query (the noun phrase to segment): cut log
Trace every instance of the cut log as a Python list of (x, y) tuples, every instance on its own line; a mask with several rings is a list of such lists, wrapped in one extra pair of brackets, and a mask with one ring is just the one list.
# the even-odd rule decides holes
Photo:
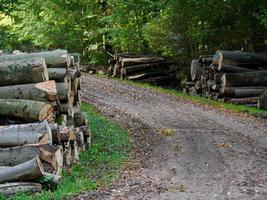
[(89, 125), (88, 124), (88, 120), (87, 113), (85, 112), (77, 112), (79, 113), (75, 113), (74, 116), (74, 122), (76, 127), (85, 126)]
[(267, 86), (267, 71), (259, 71), (257, 72), (236, 73), (226, 73), (222, 76), (221, 80), (222, 88), (226, 87), (230, 87), (249, 86)]
[(61, 145), (57, 145), (59, 146), (56, 146), (55, 152), (53, 154), (52, 161), (53, 159), (52, 166), (54, 170), (55, 170), (53, 174), (60, 176), (62, 173), (64, 163), (63, 158), (63, 146)]
[(12, 167), (2, 168), (0, 172), (0, 183), (6, 182), (9, 181), (13, 181), (17, 180), (24, 181), (31, 181), (43, 175), (44, 175), (44, 170), (40, 160), (38, 156), (33, 159), (18, 165)]
[(13, 182), (15, 183), (10, 183), (0, 184), (0, 194), (5, 195), (13, 195), (17, 193), (28, 192), (40, 192), (42, 189), (42, 185), (40, 183), (26, 182)]
[(33, 84), (17, 85), (0, 87), (0, 99), (19, 99), (32, 100), (45, 102), (48, 101), (55, 101), (57, 98), (57, 93), (55, 81), (46, 81), (48, 82), (35, 83)]
[(196, 81), (200, 80), (201, 76), (201, 70), (202, 66), (198, 59), (194, 59), (193, 61), (192, 59), (190, 71), (191, 73), (191, 77), (192, 81)]
[(223, 88), (222, 87), (221, 92), (224, 96), (231, 97), (241, 98), (246, 97), (257, 97), (261, 95), (266, 89), (267, 91), (267, 86), (258, 87), (254, 86), (255, 87), (229, 87)]
[(155, 69), (168, 69), (169, 65), (173, 63), (169, 63), (165, 61), (160, 61), (162, 62), (151, 63), (135, 65), (124, 67), (123, 68), (123, 73), (122, 71), (123, 76), (128, 75), (139, 72), (143, 72)]
[(230, 65), (223, 65), (223, 66), (220, 70), (220, 72), (227, 73), (236, 73), (251, 72), (256, 71), (258, 70), (252, 69), (241, 67)]
[(54, 123), (50, 123), (49, 126), (51, 130), (53, 144), (60, 144), (61, 140), (60, 139), (60, 128), (58, 124)]
[(61, 103), (62, 102), (67, 102), (69, 101), (69, 97), (70, 89), (68, 85), (64, 82), (60, 83), (56, 83), (57, 95), (57, 96)]
[(26, 145), (14, 147), (6, 148), (0, 148), (0, 166), (14, 166), (20, 164), (36, 157), (37, 156), (39, 156), (42, 161), (52, 164), (53, 160), (53, 157), (54, 147), (48, 144), (44, 145), (36, 144), (32, 144), (30, 145)]
[(194, 82), (186, 82), (186, 87), (190, 87), (188, 88), (195, 86), (197, 84)]
[(258, 98), (257, 107), (260, 109), (267, 109), (267, 90), (265, 91), (264, 91), (262, 95)]
[(0, 99), (0, 116), (1, 116), (5, 118), (13, 118), (28, 122), (42, 121), (46, 119), (50, 123), (53, 119), (53, 108), (48, 104), (41, 102), (34, 101), (28, 100), (24, 100), (10, 99), (6, 100), (4, 99)]
[(0, 146), (1, 148), (6, 147), (11, 147), (18, 146), (26, 144), (51, 144), (52, 146), (52, 136), (50, 128), (46, 120), (44, 121), (39, 123), (25, 124), (18, 125), (0, 126)]
[(239, 51), (226, 51), (218, 50), (215, 54), (213, 60), (213, 64), (218, 65), (218, 69), (219, 71), (223, 69), (224, 65), (231, 65), (244, 67), (249, 68), (253, 68), (255, 69), (259, 67), (267, 67), (267, 55), (263, 54), (259, 54), (243, 52)]
[(129, 76), (126, 78), (129, 80), (140, 80), (153, 77), (157, 76), (161, 76), (165, 74), (164, 71), (160, 70), (162, 71), (155, 71), (143, 73)]
[(76, 130), (74, 128), (66, 126), (59, 126), (60, 128), (59, 139), (60, 137), (60, 143), (70, 142), (71, 141), (75, 141), (76, 139)]
[(240, 105), (255, 104), (258, 102), (258, 97), (250, 97), (246, 98), (233, 98), (228, 100), (227, 102)]
[(158, 57), (144, 57), (142, 58), (125, 58), (121, 59), (121, 63), (122, 67), (124, 67), (128, 66), (141, 64), (152, 63), (163, 61), (164, 61), (164, 58)]
[(46, 81), (50, 80), (49, 79), (47, 68), (45, 62), (46, 61), (42, 58), (37, 58), (33, 59), (27, 60), (9, 61), (0, 63), (0, 86), (13, 85), (31, 83), (41, 82)]
[(39, 52), (35, 53), (31, 53), (15, 55), (4, 55), (0, 56), (0, 62), (7, 61), (22, 60), (34, 58), (44, 58), (48, 68), (65, 68), (70, 66), (71, 62), (70, 56), (67, 55), (67, 50), (54, 50), (56, 51)]
[(52, 80), (54, 80), (58, 82), (63, 82), (65, 77), (67, 74), (67, 70), (64, 68), (48, 68), (49, 79)]

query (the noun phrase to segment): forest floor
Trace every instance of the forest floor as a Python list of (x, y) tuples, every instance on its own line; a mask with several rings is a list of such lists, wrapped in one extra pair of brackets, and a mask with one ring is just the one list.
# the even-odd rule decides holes
[(267, 199), (267, 122), (242, 113), (236, 113), (218, 110), (208, 105), (202, 105), (184, 99), (145, 88), (131, 85), (114, 80), (92, 76), (83, 76), (83, 101), (93, 105), (103, 114), (117, 122), (130, 132), (134, 145), (132, 155), (125, 165), (125, 170), (121, 173), (121, 177), (108, 188), (103, 188), (91, 193), (85, 193), (78, 195), (75, 199), (206, 199)]

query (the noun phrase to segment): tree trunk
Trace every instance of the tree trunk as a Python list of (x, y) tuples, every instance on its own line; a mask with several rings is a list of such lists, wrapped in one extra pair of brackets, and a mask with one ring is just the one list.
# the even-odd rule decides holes
[(48, 68), (49, 79), (51, 80), (55, 80), (57, 82), (64, 82), (64, 78), (66, 77), (67, 71), (65, 68)]
[(52, 136), (50, 128), (46, 120), (43, 120), (45, 121), (39, 123), (25, 124), (18, 125), (0, 126), (0, 148), (6, 147), (10, 147), (19, 146), (27, 144), (51, 144), (52, 146)]
[(255, 97), (260, 96), (266, 89), (267, 91), (267, 86), (258, 87), (254, 86), (255, 87), (228, 87), (221, 89), (221, 93), (226, 96), (229, 97), (243, 98), (244, 97)]
[(35, 83), (33, 84), (17, 85), (0, 87), (0, 99), (19, 99), (32, 100), (45, 102), (48, 101), (55, 101), (57, 98), (57, 93), (55, 81), (46, 81), (48, 82)]
[(40, 160), (38, 156), (33, 159), (18, 165), (12, 167), (2, 168), (0, 172), (0, 183), (6, 182), (9, 181), (13, 181), (17, 180), (24, 181), (30, 181), (35, 179), (43, 175), (44, 174), (44, 170)]
[(141, 64), (152, 63), (163, 61), (164, 61), (164, 58), (158, 57), (144, 57), (142, 58), (125, 58), (121, 59), (121, 63), (122, 67), (124, 67), (128, 66)]
[(9, 61), (0, 63), (0, 84), (1, 86), (12, 85), (20, 84), (33, 83), (47, 81), (49, 80), (49, 78), (47, 69), (44, 58), (34, 58), (36, 59), (25, 60)]
[(13, 183), (8, 183), (0, 184), (0, 194), (3, 195), (12, 195), (17, 193), (28, 192), (41, 192), (42, 188), (42, 185), (40, 183), (26, 182), (15, 182)]
[(31, 53), (15, 55), (14, 54), (10, 55), (4, 55), (0, 56), (0, 62), (7, 61), (22, 60), (34, 58), (44, 58), (48, 68), (66, 68), (70, 66), (71, 62), (70, 56), (67, 55), (67, 50), (54, 50), (56, 51), (39, 52), (35, 53)]
[(192, 81), (196, 81), (200, 80), (201, 76), (201, 70), (202, 66), (198, 59), (194, 59), (193, 61), (192, 59), (190, 71), (191, 73), (191, 77)]
[(267, 55), (261, 54), (250, 53), (238, 51), (224, 51), (218, 50), (215, 54), (213, 60), (213, 64), (218, 65), (218, 69), (219, 71), (223, 69), (224, 65), (231, 65), (244, 67), (258, 69), (256, 68), (262, 67), (266, 67), (267, 65)]
[(50, 123), (53, 119), (53, 108), (48, 104), (41, 102), (28, 100), (24, 100), (10, 99), (6, 100), (4, 99), (0, 99), (0, 116), (13, 119), (13, 118), (21, 120), (27, 122), (41, 121), (46, 119)]
[(263, 92), (263, 93), (259, 98), (257, 103), (257, 107), (260, 109), (267, 109), (267, 90)]
[(259, 71), (257, 72), (236, 73), (226, 73), (222, 76), (221, 80), (222, 88), (226, 87), (230, 87), (249, 86), (267, 86), (267, 71)]

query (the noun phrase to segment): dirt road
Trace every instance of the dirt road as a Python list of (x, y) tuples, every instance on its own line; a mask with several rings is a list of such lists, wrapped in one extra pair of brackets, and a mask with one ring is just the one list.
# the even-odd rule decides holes
[(142, 88), (128, 85), (114, 80), (89, 76), (83, 78), (84, 101), (93, 104), (106, 115), (121, 123), (132, 134), (135, 145), (134, 153), (136, 158), (127, 164), (127, 168), (122, 174), (122, 178), (106, 190), (80, 196), (80, 198), (91, 199), (190, 199), (267, 199), (267, 122), (259, 119), (215, 110), (207, 106), (202, 106), (168, 95)]

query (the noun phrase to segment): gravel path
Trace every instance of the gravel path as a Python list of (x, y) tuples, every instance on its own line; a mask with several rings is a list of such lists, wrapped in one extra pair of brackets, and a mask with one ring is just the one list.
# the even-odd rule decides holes
[(142, 88), (125, 84), (118, 81), (91, 76), (83, 77), (83, 100), (96, 106), (102, 113), (118, 122), (130, 132), (134, 141), (134, 159), (127, 164), (127, 168), (122, 174), (120, 180), (107, 189), (88, 194), (81, 194), (77, 199), (199, 199), (267, 199), (267, 123), (262, 120), (240, 114), (235, 114), (216, 110), (207, 106), (198, 105), (179, 98)]

